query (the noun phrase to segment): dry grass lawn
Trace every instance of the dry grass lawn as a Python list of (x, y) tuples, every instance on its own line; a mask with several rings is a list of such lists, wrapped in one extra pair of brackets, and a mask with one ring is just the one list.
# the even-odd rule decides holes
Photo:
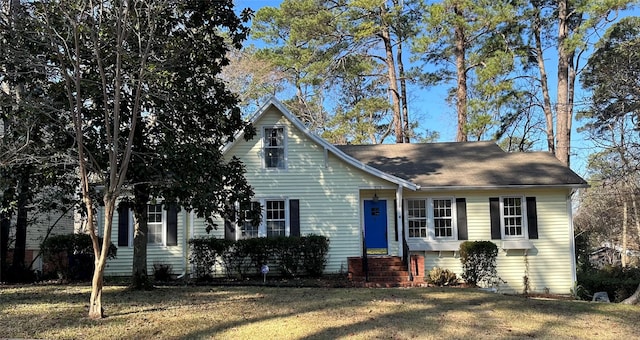
[(578, 339), (633, 339), (640, 335), (640, 307), (575, 301), (544, 300), (494, 294), (471, 289), (412, 288), (408, 289), (300, 288), (171, 286), (144, 292), (134, 292), (118, 286), (106, 287), (103, 299), (107, 318), (97, 321), (87, 319), (89, 286), (50, 286), (0, 286), (0, 338), (61, 339), (201, 339), (370, 339), (374, 338), (395, 339), (529, 338)]

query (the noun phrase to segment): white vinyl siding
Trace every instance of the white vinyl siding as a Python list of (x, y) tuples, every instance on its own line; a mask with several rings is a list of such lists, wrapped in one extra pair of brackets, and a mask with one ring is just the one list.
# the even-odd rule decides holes
[[(177, 246), (149, 245), (147, 248), (147, 267), (149, 275), (153, 275), (153, 264), (159, 264), (171, 265), (173, 275), (179, 275), (184, 271), (187, 260), (185, 250), (187, 226), (190, 214), (183, 209), (178, 213), (177, 224)], [(110, 276), (130, 276), (133, 260), (133, 247), (118, 247), (117, 258), (107, 260), (107, 266), (105, 270), (105, 275)], [(114, 213), (111, 241), (117, 246), (118, 234), (118, 210), (116, 209)], [(98, 209), (98, 220), (102, 221), (104, 213), (102, 209)], [(204, 230), (204, 221), (201, 220), (202, 226), (202, 230)], [(132, 244), (133, 235), (128, 243)], [(167, 214), (163, 207), (162, 212)], [(103, 223), (99, 223), (101, 229)], [(207, 235), (204, 231), (201, 235)]]
[[(536, 197), (536, 202), (538, 221), (538, 232), (539, 238), (530, 240), (533, 245), (533, 249), (523, 250), (506, 250), (501, 248), (500, 241), (496, 242), (499, 250), (497, 259), (498, 275), (505, 282), (500, 284), (499, 289), (504, 292), (520, 293), (524, 290), (523, 277), (527, 275), (531, 291), (543, 293), (547, 291), (560, 294), (570, 294), (573, 287), (571, 240), (568, 212), (570, 208), (567, 203), (568, 190), (560, 189), (532, 189), (524, 193), (527, 196)], [(468, 235), (470, 241), (491, 239), (489, 204), (488, 198), (497, 196), (514, 197), (522, 195), (522, 191), (500, 191), (472, 191), (456, 192), (456, 197), (466, 197)], [(458, 254), (454, 252), (412, 252), (425, 256), (425, 274), (434, 267), (447, 268), (457, 273), (460, 278), (462, 267)], [(408, 193), (408, 198), (419, 193)], [(438, 191), (427, 195), (439, 195)]]

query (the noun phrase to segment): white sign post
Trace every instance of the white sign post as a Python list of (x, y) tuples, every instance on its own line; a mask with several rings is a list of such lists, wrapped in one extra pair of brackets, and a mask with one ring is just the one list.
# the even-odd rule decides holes
[(263, 283), (266, 283), (266, 276), (269, 271), (269, 269), (268, 265), (265, 264), (261, 267), (261, 271), (263, 275)]

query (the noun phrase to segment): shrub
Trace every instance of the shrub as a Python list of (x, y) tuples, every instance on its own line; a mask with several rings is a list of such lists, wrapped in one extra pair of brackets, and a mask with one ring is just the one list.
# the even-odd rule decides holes
[(600, 270), (592, 269), (586, 272), (578, 272), (578, 288), (576, 294), (580, 299), (590, 300), (595, 292), (605, 291), (612, 300), (616, 302), (620, 302), (633, 294), (640, 283), (640, 268), (623, 268), (619, 266), (608, 266)]
[(489, 241), (465, 241), (460, 246), (460, 258), (463, 268), (462, 278), (468, 283), (472, 285), (477, 285), (481, 282), (489, 285), (497, 279), (496, 260), (498, 249), (494, 243)]
[(154, 279), (156, 281), (162, 281), (166, 282), (171, 280), (172, 278), (173, 271), (172, 269), (172, 265), (168, 264), (158, 263), (154, 263), (153, 265)]
[(329, 239), (324, 236), (311, 234), (301, 238), (301, 246), (303, 254), (303, 266), (307, 274), (313, 277), (317, 277), (321, 276), (326, 265), (329, 246)]
[(439, 286), (449, 286), (457, 284), (457, 275), (453, 272), (447, 269), (443, 269), (438, 267), (435, 267), (429, 271), (428, 276), (429, 283)]
[(259, 275), (262, 265), (267, 264), (272, 268), (277, 268), (282, 276), (291, 277), (300, 275), (303, 269), (309, 276), (320, 276), (326, 264), (329, 240), (325, 236), (311, 235), (303, 237), (287, 237), (243, 239), (234, 242), (215, 238), (202, 238), (190, 240), (191, 250), (190, 263), (194, 264), (196, 278), (201, 279), (211, 277), (213, 267), (218, 260), (224, 266), (229, 277), (242, 277), (248, 275)]
[[(43, 256), (43, 261), (49, 266), (47, 274), (56, 274), (60, 279), (67, 280), (85, 280), (90, 279), (93, 273), (94, 265), (94, 256), (91, 238), (88, 234), (66, 234), (48, 237), (42, 244), (41, 249)], [(108, 259), (116, 258), (117, 253), (117, 249), (113, 243), (111, 243), (107, 254)], [(99, 238), (99, 244), (102, 245), (102, 238)]]
[(275, 256), (275, 260), (279, 265), (281, 274), (286, 277), (292, 277), (296, 276), (303, 262), (302, 243), (299, 237), (278, 237), (270, 240), (272, 251)]
[(214, 272), (214, 267), (218, 258), (228, 251), (233, 244), (233, 242), (228, 240), (208, 237), (199, 237), (201, 238), (190, 239), (189, 244), (191, 249), (189, 261), (193, 266), (196, 277), (202, 279), (211, 278)]

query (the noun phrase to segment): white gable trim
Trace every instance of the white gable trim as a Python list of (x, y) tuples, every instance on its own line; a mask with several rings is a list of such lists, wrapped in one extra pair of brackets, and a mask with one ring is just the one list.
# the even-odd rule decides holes
[[(284, 117), (290, 121), (294, 126), (305, 134), (309, 138), (336, 156), (343, 161), (376, 177), (383, 179), (414, 191), (420, 189), (419, 185), (384, 172), (369, 166), (346, 154), (322, 138), (314, 134), (278, 100), (272, 96), (267, 102), (258, 109), (250, 119), (251, 124), (256, 122), (267, 112), (268, 108), (272, 105), (282, 113)], [(244, 131), (240, 131), (235, 137), (233, 142), (227, 144), (222, 150), (223, 154), (227, 152), (234, 146), (236, 142), (244, 137)]]

